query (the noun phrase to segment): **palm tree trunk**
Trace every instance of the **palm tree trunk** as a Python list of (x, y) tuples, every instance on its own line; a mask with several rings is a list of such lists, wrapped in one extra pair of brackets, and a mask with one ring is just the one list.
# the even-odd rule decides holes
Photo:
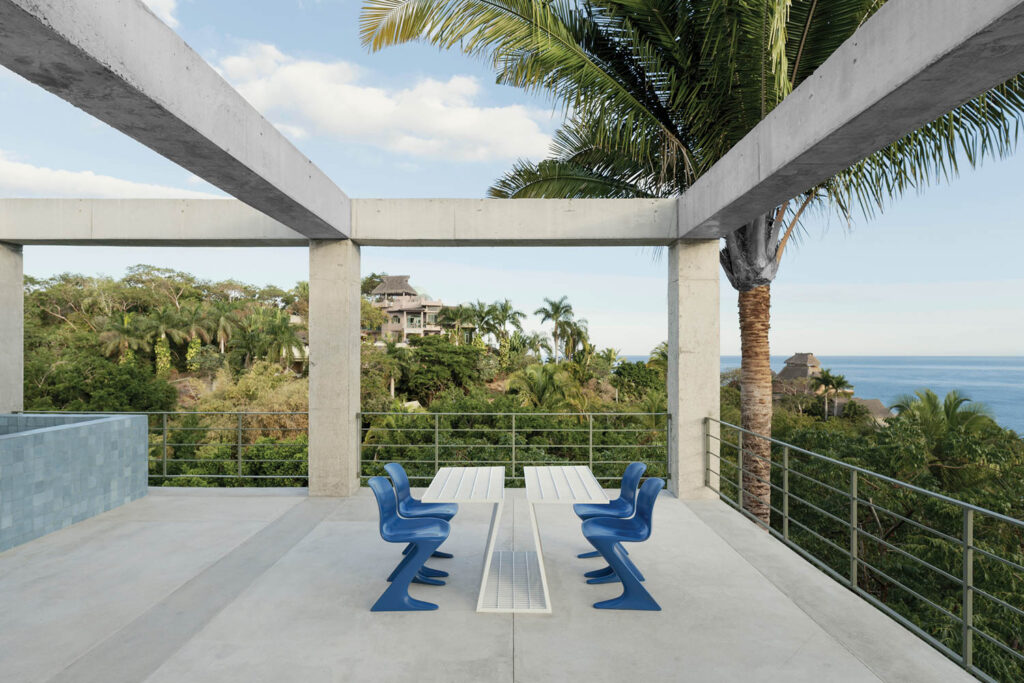
[(741, 390), (742, 428), (766, 438), (758, 438), (744, 433), (743, 446), (743, 508), (766, 523), (770, 521), (770, 487), (766, 482), (770, 481), (771, 472), (770, 461), (771, 453), (770, 442), (765, 439), (771, 435), (772, 419), (772, 378), (770, 366), (769, 332), (770, 324), (770, 284), (739, 292), (739, 314), (741, 334)]

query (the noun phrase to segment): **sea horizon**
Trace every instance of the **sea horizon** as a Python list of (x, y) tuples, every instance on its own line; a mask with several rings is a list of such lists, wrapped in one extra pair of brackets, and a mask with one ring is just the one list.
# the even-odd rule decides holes
[[(890, 407), (900, 396), (929, 388), (941, 397), (955, 388), (974, 401), (985, 405), (999, 424), (1024, 434), (1024, 355), (816, 355), (823, 367), (846, 377), (854, 386), (854, 396), (867, 399), (877, 398)], [(720, 371), (739, 368), (740, 355), (721, 355)], [(770, 363), (773, 371), (779, 372), (790, 355), (771, 355)], [(623, 355), (630, 362), (647, 360), (648, 356)]]

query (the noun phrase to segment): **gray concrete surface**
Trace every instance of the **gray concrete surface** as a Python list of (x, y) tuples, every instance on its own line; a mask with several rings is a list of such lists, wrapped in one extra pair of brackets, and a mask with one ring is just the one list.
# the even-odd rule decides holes
[(522, 199), (512, 200), (480, 199), (353, 199), (352, 240), (367, 246), (578, 246), (666, 245), (676, 239), (676, 199)]
[[(56, 680), (177, 682), (232, 681), (512, 681), (621, 680), (950, 681), (973, 680), (931, 648), (821, 574), (717, 501), (683, 502), (665, 493), (656, 506), (653, 538), (630, 549), (664, 611), (655, 614), (592, 610), (590, 604), (616, 594), (615, 585), (587, 586), (580, 575), (600, 562), (574, 558), (586, 546), (571, 510), (551, 505), (538, 511), (554, 610), (551, 616), (476, 614), (475, 601), (489, 512), (488, 506), (462, 506), (447, 545), (456, 559), (430, 562), (452, 573), (446, 587), (415, 586), (414, 596), (438, 602), (440, 610), (428, 613), (370, 613), (369, 607), (384, 588), (384, 577), (400, 557), (398, 547), (379, 540), (374, 502), (366, 489), (347, 499), (306, 498), (255, 490), (221, 496), (187, 489), (156, 494), (0, 555), (0, 654), (6, 681), (21, 683)], [(512, 491), (498, 548), (530, 545), (521, 491)], [(772, 571), (754, 567), (750, 560), (768, 558)], [(798, 582), (804, 595), (791, 595)]]
[(308, 238), (236, 199), (0, 199), (0, 241), (24, 245), (142, 246), (308, 246)]
[(359, 487), (359, 445), (361, 438), (356, 414), (360, 409), (360, 300), (360, 247), (351, 241), (314, 241), (310, 243), (309, 292), (309, 435), (308, 458), (310, 494), (316, 496), (348, 496)]
[(310, 238), (348, 237), (350, 212), (348, 197), (193, 50), (138, 0), (0, 0), (0, 63), (229, 193)]
[(681, 197), (679, 206), (680, 238), (717, 237), (732, 231), (975, 96), (1024, 71), (1024, 0), (987, 0), (978, 3), (961, 0), (902, 0), (885, 4), (815, 72), (705, 174)]
[(720, 336), (719, 285), (719, 240), (680, 241), (669, 248), (668, 267), (668, 372), (667, 376), (668, 410), (672, 417), (669, 445), (670, 486), (677, 495), (688, 498), (713, 495), (712, 491), (704, 486), (705, 450), (706, 446), (717, 447), (717, 440), (707, 445), (704, 438), (704, 417), (719, 417), (720, 387), (720, 365), (718, 340)]
[(4, 349), (0, 356), (0, 413), (6, 413), (23, 409), (24, 340), (24, 300), (23, 277), (23, 254), (20, 246), (0, 242), (0, 349)]

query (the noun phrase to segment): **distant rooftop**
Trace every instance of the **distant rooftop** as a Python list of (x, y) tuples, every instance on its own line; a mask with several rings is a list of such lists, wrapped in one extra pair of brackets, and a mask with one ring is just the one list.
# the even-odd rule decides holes
[(382, 277), (382, 282), (373, 289), (370, 295), (410, 295), (414, 296), (418, 293), (409, 283), (409, 275), (396, 275), (394, 276), (386, 275)]
[(803, 379), (818, 375), (821, 371), (821, 363), (812, 353), (806, 352), (796, 353), (785, 361), (785, 368), (779, 373), (777, 377), (782, 380)]

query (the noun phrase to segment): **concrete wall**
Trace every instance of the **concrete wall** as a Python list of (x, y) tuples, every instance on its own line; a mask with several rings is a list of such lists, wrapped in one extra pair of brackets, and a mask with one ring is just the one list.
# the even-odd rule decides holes
[(265, 214), (235, 199), (0, 199), (0, 240), (16, 244), (103, 245), (126, 246), (140, 245), (181, 246), (307, 246), (308, 239)]
[(16, 411), (23, 409), (23, 384), (24, 350), (23, 331), (24, 323), (23, 258), (20, 246), (0, 243), (0, 413)]
[[(719, 418), (720, 391), (719, 240), (681, 241), (670, 247), (668, 263), (669, 367), (667, 380), (669, 411), (673, 418), (669, 444), (670, 489), (682, 498), (714, 497), (712, 490), (705, 487), (705, 447), (709, 444), (713, 452), (717, 453), (717, 440), (705, 445), (703, 422), (705, 417)], [(717, 471), (716, 459), (711, 458), (713, 468)], [(711, 433), (717, 437), (716, 427)]]
[(96, 515), (146, 495), (148, 472), (147, 453), (148, 449), (147, 422), (145, 416), (60, 416), (0, 415), (0, 552), (7, 549)]
[(309, 492), (315, 496), (348, 496), (359, 488), (359, 429), (356, 414), (360, 409), (360, 252), (358, 244), (347, 241), (314, 241), (310, 243), (309, 302)]

